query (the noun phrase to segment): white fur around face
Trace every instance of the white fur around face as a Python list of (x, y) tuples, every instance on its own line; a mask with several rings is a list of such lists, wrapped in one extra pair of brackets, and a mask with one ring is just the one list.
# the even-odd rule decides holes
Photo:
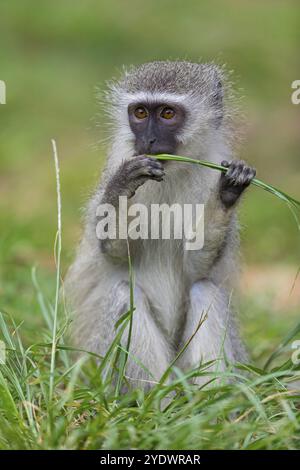
[(142, 91), (137, 93), (131, 93), (121, 92), (119, 95), (119, 99), (117, 100), (118, 104), (123, 106), (128, 107), (129, 104), (134, 103), (142, 103), (153, 102), (162, 103), (169, 104), (167, 103), (185, 104), (189, 98), (189, 95), (183, 94), (168, 93), (156, 92), (146, 92)]
[(106, 99), (108, 106), (108, 113), (112, 121), (112, 126), (115, 130), (113, 142), (113, 147), (125, 147), (129, 152), (134, 153), (134, 141), (135, 137), (129, 125), (128, 112), (128, 107), (133, 104), (146, 103), (159, 103), (169, 105), (181, 105), (184, 109), (186, 113), (186, 120), (183, 128), (177, 136), (178, 146), (183, 155), (191, 156), (197, 153), (203, 155), (202, 149), (207, 149), (211, 137), (216, 143), (223, 135), (222, 129), (219, 129), (217, 133), (212, 128), (211, 121), (214, 116), (214, 111), (208, 103), (208, 98), (201, 97), (190, 94), (183, 94), (141, 91), (136, 93), (129, 93), (117, 87), (112, 88)]

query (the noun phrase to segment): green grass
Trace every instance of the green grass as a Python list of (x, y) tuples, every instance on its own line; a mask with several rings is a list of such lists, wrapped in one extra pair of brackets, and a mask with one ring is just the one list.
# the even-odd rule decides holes
[[(39, 331), (39, 342), (24, 345), (22, 339), (22, 324), (17, 324), (6, 314), (0, 314), (0, 324), (1, 336), (7, 347), (7, 363), (0, 366), (0, 449), (231, 449), (295, 449), (300, 447), (299, 424), (299, 391), (295, 391), (292, 381), (300, 377), (300, 371), (281, 355), (275, 368), (266, 370), (248, 365), (239, 365), (237, 371), (233, 372), (231, 363), (225, 373), (208, 374), (206, 364), (185, 374), (178, 370), (175, 362), (165, 375), (164, 380), (172, 373), (172, 382), (161, 381), (147, 394), (140, 390), (131, 390), (125, 395), (119, 395), (120, 386), (127, 376), (120, 349), (120, 334), (116, 338), (107, 356), (102, 359), (86, 354), (76, 361), (64, 337), (68, 327), (68, 318), (62, 304), (55, 334), (53, 329), (55, 314), (55, 296), (50, 303), (44, 298), (42, 291), (37, 292), (46, 325)], [(209, 389), (190, 385), (189, 378), (207, 375), (207, 381), (211, 381)], [(120, 381), (113, 381), (113, 374), (119, 375)], [(227, 379), (239, 379), (229, 386)], [(166, 404), (165, 397), (171, 397), (170, 403)], [(55, 369), (53, 365), (53, 350), (55, 354)], [(128, 316), (122, 321), (125, 327)]]
[[(125, 395), (120, 395), (119, 391), (126, 376), (126, 368), (120, 348), (120, 338), (129, 319), (126, 314), (120, 322), (121, 329), (104, 359), (86, 354), (76, 361), (65, 337), (70, 323), (63, 302), (56, 312), (58, 285), (50, 302), (39, 288), (34, 273), (33, 278), (36, 289), (37, 299), (44, 325), (40, 329), (37, 342), (23, 345), (23, 324), (18, 324), (7, 314), (0, 314), (1, 339), (6, 343), (7, 357), (5, 365), (0, 365), (0, 449), (228, 449), (295, 449), (300, 447), (299, 424), (299, 391), (295, 391), (292, 382), (300, 376), (300, 370), (290, 363), (290, 346), (281, 351), (275, 368), (264, 369), (247, 365), (238, 365), (238, 370), (234, 372), (230, 363), (225, 373), (208, 374), (206, 364), (185, 374), (179, 371), (174, 363), (157, 385), (147, 394), (140, 390), (131, 390)], [(189, 378), (207, 375), (207, 381), (212, 380), (208, 389), (190, 385)], [(228, 385), (227, 379), (236, 379), (235, 383)], [(167, 384), (165, 379), (172, 375), (172, 381)], [(171, 397), (170, 403), (166, 404), (165, 397)], [(113, 382), (114, 373), (120, 378)]]
[[(300, 447), (299, 422), (299, 404), (300, 394), (293, 382), (300, 379), (300, 368), (292, 364), (290, 357), (290, 343), (299, 331), (300, 325), (292, 330), (268, 359), (264, 368), (247, 364), (227, 364), (226, 371), (213, 373), (208, 370), (211, 362), (184, 373), (177, 368), (176, 363), (181, 351), (148, 394), (139, 389), (131, 389), (126, 379), (126, 365), (130, 347), (131, 326), (134, 320), (133, 273), (129, 255), (130, 309), (116, 324), (116, 335), (106, 355), (102, 357), (84, 351), (78, 360), (74, 356), (74, 349), (68, 343), (69, 316), (65, 306), (63, 292), (59, 304), (62, 224), (61, 226), (61, 196), (56, 146), (53, 140), (57, 190), (58, 227), (55, 245), (56, 278), (53, 298), (49, 301), (39, 286), (35, 270), (31, 273), (37, 301), (44, 324), (39, 333), (39, 340), (25, 345), (22, 336), (22, 322), (17, 324), (7, 313), (0, 313), (0, 336), (6, 347), (6, 362), (0, 365), (0, 449), (224, 449), (295, 449)], [(209, 385), (200, 387), (192, 384), (191, 379), (204, 377)], [(121, 339), (128, 324), (130, 325), (125, 348), (121, 346)], [(126, 394), (121, 393), (123, 384), (130, 388)], [(188, 348), (191, 337), (182, 350)]]

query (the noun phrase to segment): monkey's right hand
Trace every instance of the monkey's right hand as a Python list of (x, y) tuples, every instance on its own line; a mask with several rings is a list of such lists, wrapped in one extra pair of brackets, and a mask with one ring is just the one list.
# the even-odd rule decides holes
[(140, 155), (132, 158), (132, 159), (124, 161), (120, 166), (115, 174), (108, 183), (105, 193), (106, 193), (106, 202), (110, 202), (114, 204), (119, 196), (126, 196), (130, 198), (135, 195), (136, 190), (148, 180), (163, 181), (164, 174), (164, 169), (162, 164), (160, 161), (144, 155)]

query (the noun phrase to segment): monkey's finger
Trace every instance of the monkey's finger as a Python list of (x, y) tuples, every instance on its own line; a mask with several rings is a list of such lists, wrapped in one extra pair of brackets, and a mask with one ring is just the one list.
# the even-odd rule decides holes
[(150, 176), (159, 177), (163, 177), (165, 175), (164, 170), (159, 169), (155, 168), (154, 168), (150, 170)]
[(139, 186), (143, 184), (147, 181), (150, 180), (157, 181), (159, 182), (164, 180), (164, 175), (154, 174), (150, 174), (146, 176), (142, 175), (137, 178), (136, 181), (140, 182), (139, 185)]
[(232, 165), (228, 171), (226, 175), (226, 179), (230, 182), (231, 185), (236, 186), (247, 186), (250, 184), (256, 173), (256, 170), (246, 165), (243, 161), (238, 161), (240, 162), (235, 162), (235, 165)]
[(145, 155), (138, 155), (140, 156), (136, 156), (132, 162), (137, 165), (148, 165), (157, 168), (163, 169), (163, 164), (159, 161)]
[(154, 162), (160, 164), (161, 166), (162, 162), (158, 160), (157, 159), (145, 154), (140, 154), (142, 155), (138, 155), (133, 158), (136, 160), (146, 160), (150, 162)]
[(149, 165), (143, 165), (141, 166), (133, 169), (130, 174), (130, 178), (133, 179), (141, 177), (160, 177), (164, 176), (165, 173), (163, 169)]
[(241, 160), (237, 160), (231, 162), (228, 170), (225, 176), (226, 176), (226, 179), (230, 180), (232, 184), (236, 184), (235, 183), (239, 176), (243, 171), (246, 164)]
[(235, 185), (241, 185), (248, 186), (251, 182), (253, 178), (254, 178), (256, 174), (256, 170), (253, 168), (247, 166), (245, 167), (244, 167), (240, 174), (238, 176), (235, 182)]

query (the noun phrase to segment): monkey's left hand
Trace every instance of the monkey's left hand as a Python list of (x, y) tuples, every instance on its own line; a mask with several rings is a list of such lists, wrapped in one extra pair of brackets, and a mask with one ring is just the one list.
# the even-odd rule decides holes
[(234, 205), (239, 198), (242, 193), (249, 185), (256, 174), (256, 170), (248, 165), (242, 160), (234, 160), (230, 162), (226, 161), (222, 161), (221, 165), (228, 168), (227, 173), (221, 173), (219, 191), (220, 189), (220, 198), (225, 207), (229, 208)]

